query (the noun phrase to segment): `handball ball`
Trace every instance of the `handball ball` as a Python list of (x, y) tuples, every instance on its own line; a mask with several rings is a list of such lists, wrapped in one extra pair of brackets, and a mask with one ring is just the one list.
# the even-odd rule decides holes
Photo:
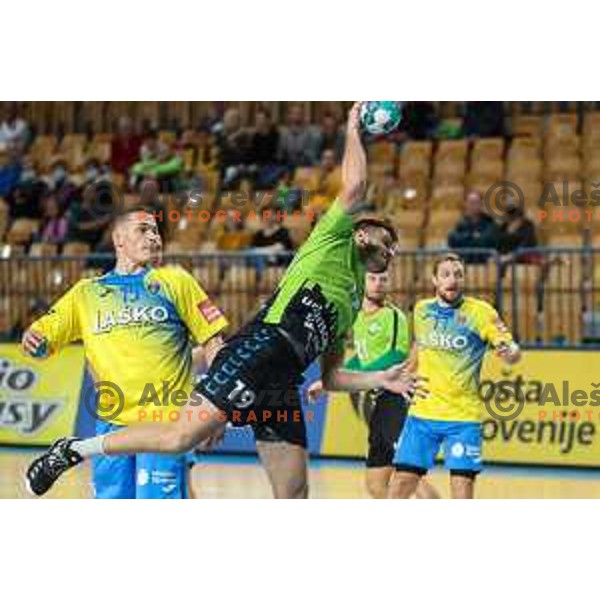
[(399, 127), (402, 117), (402, 106), (400, 102), (392, 101), (366, 101), (361, 104), (360, 111), (360, 121), (362, 129), (367, 133), (373, 136), (383, 136), (391, 133)]

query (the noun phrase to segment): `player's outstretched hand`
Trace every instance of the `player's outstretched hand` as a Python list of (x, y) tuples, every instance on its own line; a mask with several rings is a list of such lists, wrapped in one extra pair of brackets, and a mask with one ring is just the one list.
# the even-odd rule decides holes
[(316, 403), (318, 399), (324, 392), (324, 388), (323, 384), (321, 380), (317, 380), (308, 387), (307, 392), (307, 399), (309, 403)]
[(411, 404), (419, 399), (427, 397), (428, 392), (425, 386), (427, 380), (413, 372), (408, 371), (406, 365), (402, 364), (390, 368), (382, 372), (382, 387), (391, 392), (402, 396), (410, 400)]
[(47, 341), (45, 337), (38, 333), (29, 329), (23, 335), (21, 342), (21, 347), (24, 353), (32, 357), (39, 358), (45, 357), (47, 353)]

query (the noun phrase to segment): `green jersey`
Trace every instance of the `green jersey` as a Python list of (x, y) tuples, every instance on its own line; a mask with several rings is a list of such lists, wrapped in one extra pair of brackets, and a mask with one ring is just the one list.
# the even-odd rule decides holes
[(363, 309), (359, 313), (353, 327), (353, 337), (355, 354), (346, 365), (346, 369), (368, 371), (382, 370), (404, 361), (408, 358), (409, 350), (409, 331), (407, 319), (401, 310), (391, 304), (387, 304), (373, 312), (366, 313)]
[(344, 209), (340, 201), (336, 200), (319, 222), (306, 242), (299, 250), (283, 278), (263, 318), (264, 323), (277, 324), (293, 341), (302, 353), (304, 361), (310, 362), (326, 350), (343, 351), (345, 336), (351, 328), (362, 303), (366, 270), (359, 257), (358, 250), (353, 241), (353, 222), (351, 217)]

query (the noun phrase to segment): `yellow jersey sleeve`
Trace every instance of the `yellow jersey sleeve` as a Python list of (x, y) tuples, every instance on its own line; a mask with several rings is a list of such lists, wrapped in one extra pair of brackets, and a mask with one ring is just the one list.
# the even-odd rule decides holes
[(160, 276), (171, 291), (171, 299), (178, 313), (197, 343), (203, 344), (216, 334), (221, 332), (228, 326), (228, 322), (221, 311), (211, 300), (193, 276), (183, 268), (176, 267), (160, 269)]
[(480, 312), (479, 319), (480, 320), (479, 327), (480, 335), (482, 340), (495, 347), (503, 343), (510, 344), (514, 341), (510, 332), (493, 307), (487, 304), (483, 304)]
[(85, 281), (84, 279), (76, 284), (53, 304), (46, 314), (34, 322), (30, 327), (30, 329), (44, 336), (48, 341), (52, 352), (56, 351), (69, 343), (80, 339), (82, 335), (78, 310), (80, 303), (81, 291)]

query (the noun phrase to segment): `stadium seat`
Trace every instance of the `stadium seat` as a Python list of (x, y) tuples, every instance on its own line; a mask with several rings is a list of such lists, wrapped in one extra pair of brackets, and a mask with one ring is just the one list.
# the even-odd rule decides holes
[(547, 265), (545, 269), (544, 289), (559, 293), (562, 292), (570, 293), (582, 289), (583, 281), (583, 271), (584, 267), (581, 256), (577, 254), (567, 254), (558, 252), (547, 255)]
[(519, 290), (505, 285), (503, 289), (501, 309), (499, 313), (519, 343), (534, 344), (538, 343), (541, 337), (540, 324), (539, 299), (537, 293), (532, 290)]
[(425, 247), (428, 249), (444, 249), (448, 248), (448, 231), (444, 229), (437, 229), (435, 230), (427, 230), (425, 234)]
[(504, 179), (504, 162), (500, 159), (492, 159), (490, 160), (485, 159), (472, 163), (470, 171), (467, 180), (467, 186), (470, 186), (479, 182), (486, 180), (497, 182)]
[(442, 159), (450, 158), (451, 160), (458, 161), (465, 161), (468, 149), (467, 142), (464, 138), (460, 140), (455, 140), (441, 141), (438, 146), (435, 156), (436, 162)]
[(418, 160), (427, 163), (431, 160), (433, 146), (430, 141), (409, 141), (403, 145), (400, 157), (401, 162), (407, 160)]
[(33, 235), (37, 230), (39, 225), (38, 221), (34, 219), (20, 218), (15, 220), (6, 235), (6, 242), (12, 245), (28, 244)]
[(578, 118), (577, 114), (571, 113), (565, 114), (553, 114), (548, 117), (546, 133), (547, 137), (569, 137), (577, 134), (577, 125)]
[(506, 164), (506, 178), (511, 181), (522, 178), (537, 181), (541, 180), (543, 169), (543, 164), (541, 158), (523, 157), (516, 157), (508, 160)]
[(582, 247), (584, 240), (582, 231), (575, 231), (571, 232), (567, 231), (557, 231), (550, 227), (547, 234), (546, 242), (548, 245), (560, 247)]
[(429, 198), (429, 204), (430, 210), (437, 210), (441, 208), (452, 209), (457, 209), (461, 208), (464, 202), (465, 194), (465, 189), (463, 185), (451, 184), (446, 184), (442, 183), (434, 187)]
[(515, 289), (519, 293), (525, 291), (532, 292), (538, 289), (541, 282), (542, 272), (542, 266), (537, 264), (514, 264), (512, 263), (507, 265), (503, 280), (504, 285), (510, 290)]
[(518, 137), (513, 139), (508, 152), (508, 159), (511, 160), (517, 158), (528, 158), (533, 159), (541, 157), (542, 149), (542, 138), (537, 136), (535, 137)]
[(397, 153), (397, 145), (391, 142), (381, 141), (368, 146), (367, 151), (368, 151), (369, 163), (380, 164), (391, 166), (395, 165)]
[(544, 295), (543, 310), (543, 341), (548, 344), (576, 344), (581, 343), (583, 319), (583, 313), (582, 294), (580, 290), (574, 290), (569, 292), (563, 291), (557, 292), (549, 292)]
[(221, 283), (221, 290), (224, 292), (240, 292), (255, 293), (257, 285), (257, 275), (256, 268), (252, 266), (247, 266), (238, 264), (234, 264), (226, 270)]
[(62, 256), (75, 257), (84, 257), (90, 254), (91, 250), (90, 245), (86, 243), (82, 242), (69, 242), (64, 245), (62, 252)]
[(258, 282), (258, 292), (264, 295), (270, 295), (277, 287), (285, 272), (285, 267), (281, 266), (269, 266), (261, 272)]
[(465, 271), (465, 285), (467, 292), (476, 294), (487, 293), (495, 297), (498, 274), (497, 271), (497, 264), (496, 260), (492, 260), (483, 264), (467, 264)]
[(0, 197), (0, 240), (3, 240), (9, 223), (9, 208), (8, 204), (4, 199)]
[(445, 231), (446, 236), (456, 224), (462, 216), (462, 211), (455, 209), (450, 209), (448, 210), (436, 210), (431, 212), (429, 216), (429, 221), (427, 227), (428, 231)]
[(466, 166), (464, 160), (456, 160), (449, 155), (438, 160), (437, 159), (434, 168), (434, 172), (433, 179), (434, 185), (447, 184), (452, 184), (459, 185), (464, 183)]
[(396, 213), (392, 216), (392, 220), (395, 226), (399, 229), (405, 229), (403, 230), (412, 229), (416, 231), (422, 228), (424, 222), (425, 214), (423, 208), (417, 208), (410, 210), (402, 210)]
[(471, 163), (483, 160), (502, 160), (504, 152), (505, 142), (503, 138), (483, 138), (475, 141), (471, 153)]
[(581, 162), (578, 156), (570, 156), (568, 157), (556, 157), (548, 159), (545, 164), (544, 173), (544, 177), (546, 181), (562, 180), (572, 180), (579, 177), (581, 169)]
[(206, 260), (194, 263), (192, 270), (193, 275), (202, 287), (210, 294), (216, 293), (220, 289), (221, 275), (220, 267), (217, 260), (212, 260), (206, 259)]
[(54, 244), (39, 242), (37, 242), (32, 244), (29, 250), (29, 256), (34, 257), (52, 257), (57, 255), (58, 251), (57, 246)]
[(235, 292), (229, 292), (225, 293), (221, 293), (213, 299), (215, 303), (223, 313), (229, 322), (230, 326), (229, 331), (237, 331), (241, 326), (252, 318), (256, 304), (256, 298), (250, 294)]
[(401, 180), (406, 183), (410, 181), (417, 180), (428, 181), (431, 169), (431, 165), (429, 159), (418, 156), (414, 157), (403, 158), (400, 163), (399, 170), (399, 176)]
[(512, 125), (512, 132), (514, 136), (524, 136), (537, 137), (541, 135), (543, 124), (543, 118), (538, 116), (520, 115), (513, 118)]
[(421, 232), (412, 228), (407, 229), (403, 229), (397, 228), (398, 240), (398, 248), (401, 250), (406, 250), (410, 251), (415, 250), (420, 247), (420, 236)]

